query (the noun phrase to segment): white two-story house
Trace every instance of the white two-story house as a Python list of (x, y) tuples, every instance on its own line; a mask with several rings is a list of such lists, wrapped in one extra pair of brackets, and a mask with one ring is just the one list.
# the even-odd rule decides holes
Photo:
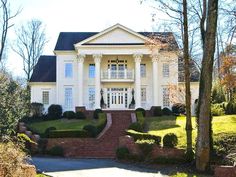
[[(174, 94), (178, 98), (178, 87), (183, 84), (179, 78), (180, 73), (179, 60), (179, 48), (172, 33), (144, 32), (136, 32), (119, 24), (113, 26), (100, 32), (60, 32), (54, 52), (55, 56), (41, 56), (35, 68), (30, 81), (31, 89), (31, 102), (38, 102), (43, 103), (46, 108), (52, 104), (61, 104), (64, 110), (75, 110), (75, 107), (84, 107), (88, 110), (93, 110), (97, 108), (110, 109), (119, 109), (124, 110), (129, 109), (142, 108), (149, 109), (153, 106), (170, 107), (175, 101), (171, 101), (170, 85), (175, 87)], [(198, 82), (192, 82), (192, 100), (196, 99), (198, 95)], [(197, 81), (196, 76), (191, 80)], [(159, 41), (153, 43), (154, 39)]]

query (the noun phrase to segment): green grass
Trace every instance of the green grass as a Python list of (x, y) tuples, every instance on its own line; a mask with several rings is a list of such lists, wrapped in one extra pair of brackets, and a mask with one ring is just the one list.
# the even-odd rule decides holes
[[(171, 116), (164, 116), (160, 117), (150, 117), (145, 120), (147, 120), (147, 124), (149, 131), (150, 134), (158, 135), (162, 137), (166, 134), (169, 133), (175, 133), (178, 137), (178, 147), (181, 148), (185, 148), (186, 146), (186, 133), (185, 128), (186, 118), (183, 116), (177, 116), (179, 117)], [(214, 138), (216, 138), (222, 134), (235, 134), (236, 136), (236, 115), (227, 115), (223, 116), (219, 116), (213, 117), (213, 134)], [(195, 141), (197, 133), (195, 117), (192, 117), (193, 133), (192, 131), (193, 137), (193, 146), (195, 146)]]
[(170, 175), (170, 177), (210, 177), (210, 175), (198, 174), (189, 173), (185, 173), (181, 172), (182, 173), (177, 172), (176, 174)]
[(82, 120), (74, 119), (70, 120), (66, 119), (58, 119), (60, 120), (43, 121), (44, 122), (31, 123), (27, 125), (29, 128), (40, 134), (43, 134), (47, 128), (51, 127), (55, 127), (58, 130), (64, 130), (69, 129), (82, 130), (84, 126), (90, 124), (95, 125), (99, 122), (96, 120), (92, 120), (88, 119)]

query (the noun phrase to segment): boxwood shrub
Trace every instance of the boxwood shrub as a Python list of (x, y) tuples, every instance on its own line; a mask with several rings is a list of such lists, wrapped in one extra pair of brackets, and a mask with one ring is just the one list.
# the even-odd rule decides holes
[(96, 109), (94, 112), (93, 117), (94, 119), (98, 119), (99, 118), (98, 114), (101, 113), (102, 113), (104, 112), (100, 109)]
[(53, 130), (49, 132), (49, 138), (73, 138), (71, 137), (83, 138), (90, 137), (90, 136), (89, 132), (88, 132), (84, 130), (72, 130), (66, 129), (68, 130)]
[(218, 104), (212, 104), (211, 107), (211, 112), (213, 116), (220, 116), (225, 114), (224, 107), (223, 109), (222, 105), (217, 103)]
[(49, 106), (48, 110), (47, 119), (52, 120), (56, 119), (60, 119), (62, 115), (62, 109), (61, 105), (53, 104)]
[(86, 119), (86, 118), (85, 114), (81, 111), (77, 111), (79, 112), (76, 112), (76, 118), (79, 119)]
[(129, 130), (133, 130), (139, 132), (143, 132), (143, 127), (139, 122), (135, 122), (131, 124), (130, 125), (128, 128)]
[(144, 128), (145, 124), (145, 119), (142, 113), (142, 112), (139, 111), (137, 112), (136, 113), (137, 122), (140, 123), (143, 128)]
[(136, 142), (138, 140), (144, 140), (142, 139), (146, 140), (150, 140), (151, 139), (155, 141), (155, 144), (160, 145), (161, 139), (161, 137), (156, 135), (154, 135), (147, 133), (143, 133), (132, 130), (128, 130), (126, 133), (126, 134), (132, 136)]
[(83, 130), (87, 131), (89, 133), (90, 137), (96, 137), (97, 135), (97, 127), (93, 125), (92, 125), (88, 124), (90, 125), (85, 125), (83, 128)]
[(172, 112), (177, 115), (182, 114), (183, 114), (187, 111), (184, 109), (186, 109), (184, 104), (180, 103), (175, 103), (172, 107)]
[(177, 136), (173, 133), (170, 133), (166, 134), (163, 138), (163, 146), (166, 147), (173, 148), (178, 144), (178, 140)]
[(161, 106), (156, 106), (153, 111), (153, 116), (162, 116), (163, 113), (162, 112)]
[(97, 128), (97, 135), (103, 130), (106, 125), (107, 121), (107, 118), (105, 113), (99, 113), (98, 115), (99, 119), (98, 120), (98, 124), (96, 128)]
[(163, 115), (172, 115), (172, 111), (170, 109), (166, 107), (165, 106), (162, 110)]
[(71, 119), (75, 119), (76, 117), (76, 113), (73, 111), (65, 111), (63, 114), (63, 118)]
[(124, 147), (120, 147), (116, 149), (116, 157), (119, 159), (127, 159), (130, 153), (128, 149), (129, 148)]
[(43, 137), (48, 138), (49, 136), (50, 132), (56, 130), (56, 128), (54, 127), (48, 127), (45, 131), (43, 135)]
[(138, 108), (134, 111), (137, 112), (142, 112), (143, 116), (144, 118), (146, 114), (146, 113), (145, 109), (141, 108)]
[(139, 147), (143, 154), (144, 156), (145, 154), (145, 156), (150, 154), (153, 148), (154, 143), (155, 145), (155, 140), (151, 139), (141, 139), (143, 140), (138, 140), (134, 143), (138, 144)]

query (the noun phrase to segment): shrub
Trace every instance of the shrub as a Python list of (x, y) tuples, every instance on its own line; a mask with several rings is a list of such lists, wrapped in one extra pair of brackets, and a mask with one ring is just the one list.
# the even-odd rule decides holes
[(135, 132), (137, 131), (129, 130), (131, 131), (127, 131), (126, 134), (131, 136), (133, 137), (135, 141), (140, 140), (146, 139), (147, 140), (151, 139), (155, 141), (155, 144), (160, 145), (161, 139), (161, 137), (156, 135), (154, 135), (147, 133)]
[(146, 140), (142, 139), (144, 140), (138, 140), (134, 143), (138, 144), (139, 147), (142, 152), (145, 156), (150, 154), (153, 148), (154, 143), (155, 145), (155, 140), (151, 139), (144, 139)]
[(79, 112), (76, 112), (76, 118), (79, 119), (86, 119), (86, 118), (85, 114), (81, 111), (77, 111)]
[(176, 146), (178, 144), (178, 140), (177, 136), (173, 133), (170, 133), (166, 134), (163, 138), (163, 145), (164, 147), (168, 147), (172, 148)]
[(124, 147), (120, 147), (116, 149), (116, 157), (119, 159), (127, 159), (128, 155), (130, 154), (128, 148)]
[(93, 125), (85, 125), (83, 128), (83, 130), (87, 131), (90, 135), (92, 137), (96, 137), (97, 135), (97, 127)]
[(76, 113), (73, 111), (65, 111), (63, 114), (63, 118), (71, 119), (75, 119), (76, 117)]
[(172, 107), (172, 112), (175, 114), (179, 115), (180, 114), (184, 114), (186, 112), (185, 109), (185, 105), (181, 103), (175, 103)]
[(49, 138), (71, 138), (75, 137), (84, 138), (89, 137), (89, 133), (87, 131), (83, 130), (72, 130), (66, 129), (68, 130), (54, 130), (49, 132)]
[(143, 127), (139, 122), (135, 122), (131, 124), (130, 125), (128, 129), (137, 131), (138, 132), (143, 132)]
[(153, 111), (153, 116), (162, 116), (162, 110), (160, 106), (156, 106)]
[(224, 115), (225, 112), (223, 106), (222, 108), (222, 104), (212, 104), (211, 107), (211, 114), (214, 116), (219, 116)]
[(232, 101), (231, 101), (229, 102), (228, 103), (226, 107), (225, 112), (227, 114), (236, 114), (236, 103)]
[(146, 113), (145, 109), (141, 108), (138, 108), (134, 111), (137, 112), (142, 112), (143, 116), (144, 118), (146, 114)]
[(54, 127), (50, 127), (46, 129), (44, 133), (44, 137), (47, 138), (49, 137), (49, 134), (52, 130), (53, 131), (57, 129)]
[(51, 120), (53, 119), (57, 119), (61, 118), (62, 114), (62, 109), (61, 105), (60, 105), (53, 104), (49, 106), (48, 111), (47, 118)]
[(62, 147), (60, 146), (56, 146), (52, 147), (52, 148), (48, 150), (48, 154), (52, 155), (53, 156), (63, 156), (64, 155), (64, 151)]
[(26, 116), (22, 117), (19, 121), (19, 122), (23, 122), (27, 124), (31, 123), (44, 121), (44, 120), (43, 116), (36, 116), (28, 117), (30, 116)]
[(94, 112), (93, 117), (94, 119), (98, 119), (99, 118), (98, 114), (101, 113), (102, 113), (104, 112), (100, 109), (96, 109)]
[(136, 112), (137, 123), (138, 121), (144, 129), (145, 123), (145, 118), (143, 116), (142, 112)]
[(42, 103), (32, 102), (34, 103), (31, 103), (30, 107), (31, 115), (34, 116), (42, 116), (44, 109), (44, 107)]
[(98, 115), (99, 119), (98, 120), (97, 131), (97, 135), (103, 130), (106, 125), (107, 121), (106, 114), (104, 113), (99, 113)]
[(172, 115), (172, 111), (168, 108), (166, 107), (162, 109), (163, 116), (164, 115)]

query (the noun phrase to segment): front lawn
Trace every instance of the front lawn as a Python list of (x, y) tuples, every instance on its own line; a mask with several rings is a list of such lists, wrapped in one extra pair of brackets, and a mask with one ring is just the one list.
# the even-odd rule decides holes
[(82, 130), (84, 126), (89, 124), (92, 125), (97, 125), (98, 121), (99, 120), (83, 119), (84, 120), (76, 119), (69, 120), (67, 119), (60, 119), (56, 120), (44, 121), (40, 122), (32, 123), (27, 124), (27, 127), (35, 132), (39, 134), (43, 134), (47, 128), (51, 127), (55, 127), (58, 130), (64, 130), (68, 129), (73, 130)]
[[(163, 116), (159, 117), (152, 117), (146, 118), (148, 129), (150, 134), (158, 135), (162, 137), (166, 134), (169, 133), (175, 133), (178, 137), (178, 147), (183, 148), (187, 147), (186, 146), (186, 133), (185, 128), (186, 118), (183, 116), (177, 116), (179, 117), (171, 116)], [(221, 134), (228, 135), (236, 134), (236, 115), (227, 115), (223, 116), (219, 116), (213, 117), (213, 134), (215, 139), (218, 139)], [(197, 133), (196, 126), (196, 121), (195, 117), (192, 118), (193, 128), (193, 146), (195, 146), (195, 141)]]

